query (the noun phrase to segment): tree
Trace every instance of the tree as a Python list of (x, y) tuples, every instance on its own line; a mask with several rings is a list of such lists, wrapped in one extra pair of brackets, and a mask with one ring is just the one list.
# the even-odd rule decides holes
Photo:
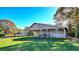
[(0, 25), (1, 23), (0, 28), (0, 32), (3, 31), (5, 35), (5, 36), (10, 34), (13, 35), (18, 31), (16, 26), (12, 21), (5, 19), (4, 20), (0, 20)]
[(75, 37), (79, 37), (78, 35), (79, 29), (78, 30), (79, 26), (79, 8), (77, 7), (72, 7), (70, 12), (68, 12), (67, 16), (65, 17), (70, 18), (71, 23), (72, 25), (72, 29), (74, 29), (75, 35)]
[(0, 25), (0, 32), (4, 31), (3, 30), (3, 27), (1, 23)]
[(4, 36), (3, 29), (4, 29), (1, 23), (0, 24), (0, 37)]
[(12, 27), (10, 28), (6, 28), (5, 31), (6, 36), (14, 36), (17, 32), (17, 28), (16, 27)]
[(64, 21), (69, 20), (68, 28), (68, 32), (71, 33), (75, 33), (75, 37), (79, 37), (78, 35), (79, 31), (79, 8), (77, 7), (63, 7), (65, 8), (62, 7), (58, 9), (56, 15), (55, 13), (55, 18), (58, 14), (58, 18), (61, 22), (62, 19)]

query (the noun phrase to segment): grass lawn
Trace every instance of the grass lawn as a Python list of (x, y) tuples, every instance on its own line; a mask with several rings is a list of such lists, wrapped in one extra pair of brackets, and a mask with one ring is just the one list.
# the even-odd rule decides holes
[(11, 38), (1, 38), (0, 41), (0, 51), (79, 51), (79, 43), (74, 43), (69, 41), (69, 40), (61, 38), (41, 38), (27, 37), (15, 37)]
[[(3, 47), (10, 46), (16, 44), (22, 43), (22, 41), (17, 41), (17, 42), (12, 40), (15, 38), (0, 38), (0, 48)], [(20, 38), (19, 36), (18, 38)]]

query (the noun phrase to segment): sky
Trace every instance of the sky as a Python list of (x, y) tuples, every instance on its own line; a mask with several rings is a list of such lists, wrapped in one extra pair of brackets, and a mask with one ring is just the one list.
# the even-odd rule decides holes
[(26, 27), (28, 27), (32, 25), (34, 23), (39, 23), (52, 24), (53, 26), (54, 22), (53, 17), (56, 12), (57, 8), (55, 7), (0, 7), (0, 19), (8, 19), (15, 23), (18, 28), (23, 29)]

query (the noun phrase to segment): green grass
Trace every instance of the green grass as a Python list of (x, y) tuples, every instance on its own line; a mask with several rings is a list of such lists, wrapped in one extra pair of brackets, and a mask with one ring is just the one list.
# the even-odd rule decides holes
[[(3, 47), (10, 46), (16, 44), (22, 43), (22, 41), (17, 41), (17, 42), (12, 40), (15, 38), (0, 38), (0, 48)], [(19, 36), (18, 38), (20, 38)]]
[(4, 38), (0, 39), (0, 51), (79, 51), (79, 43), (73, 43), (66, 39), (62, 38), (41, 38), (27, 37), (16, 37), (12, 38), (6, 38), (2, 39)]

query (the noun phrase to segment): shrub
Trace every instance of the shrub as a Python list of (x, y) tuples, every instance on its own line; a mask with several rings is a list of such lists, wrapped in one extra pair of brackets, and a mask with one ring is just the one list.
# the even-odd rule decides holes
[(75, 37), (75, 33), (73, 32), (69, 32), (68, 34), (70, 35), (68, 36)]
[(28, 36), (32, 36), (34, 34), (30, 31), (27, 31), (29, 32), (25, 35)]
[(7, 38), (8, 37), (14, 36), (14, 34), (6, 34)]
[(0, 34), (0, 37), (3, 37), (4, 35), (5, 34)]
[(79, 30), (77, 36), (79, 39)]

